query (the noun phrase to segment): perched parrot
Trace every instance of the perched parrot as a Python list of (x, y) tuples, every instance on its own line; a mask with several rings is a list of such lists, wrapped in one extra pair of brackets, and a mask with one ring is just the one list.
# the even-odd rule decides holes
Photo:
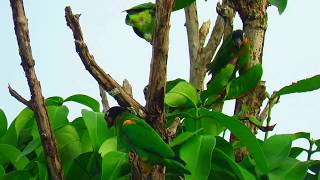
[(118, 139), (117, 141), (118, 145), (118, 149), (123, 150), (132, 151), (136, 153), (140, 158), (150, 164), (156, 165), (157, 164), (166, 166), (169, 171), (173, 171), (180, 175), (186, 174), (190, 174), (190, 171), (185, 168), (184, 165), (185, 163), (180, 159), (176, 157), (174, 152), (169, 145), (165, 143), (155, 130), (147, 123), (142, 119), (130, 113), (128, 109), (118, 106), (116, 106), (109, 109), (106, 113), (106, 118), (109, 127), (115, 126)]
[(248, 38), (244, 36), (244, 34), (242, 30), (235, 30), (237, 31), (233, 31), (233, 33), (226, 37), (222, 44), (213, 60), (207, 66), (209, 74), (213, 74), (211, 75), (214, 76), (223, 68), (232, 61), (237, 61), (237, 64), (241, 66), (236, 68), (238, 69), (242, 67), (247, 63), (250, 58), (250, 46)]
[(125, 21), (127, 25), (132, 26), (133, 29), (136, 34), (140, 37), (151, 43), (152, 41), (153, 32), (155, 28), (155, 22), (154, 18), (155, 14), (155, 4), (150, 2), (148, 3), (144, 3), (133, 7), (127, 10), (124, 10), (128, 13), (127, 14)]

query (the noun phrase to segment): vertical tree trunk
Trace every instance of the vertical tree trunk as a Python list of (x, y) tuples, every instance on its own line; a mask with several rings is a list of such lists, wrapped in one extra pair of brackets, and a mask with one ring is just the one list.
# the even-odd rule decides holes
[[(264, 41), (267, 24), (267, 11), (266, 13), (268, 3), (267, 0), (255, 1), (242, 0), (234, 1), (235, 8), (238, 12), (242, 20), (243, 24), (243, 30), (246, 36), (249, 38), (251, 46), (251, 59), (246, 68), (252, 67), (257, 64), (261, 64), (262, 60)], [(264, 82), (260, 82), (256, 88), (243, 97), (237, 99), (235, 109), (235, 115), (239, 112), (246, 112), (242, 116), (249, 117), (258, 117), (262, 103), (265, 98), (265, 87)], [(241, 148), (235, 151), (236, 161), (241, 161), (244, 155), (248, 153), (245, 148)], [(251, 129), (253, 133), (257, 134), (257, 128), (252, 124), (248, 120), (244, 123)], [(236, 140), (231, 134), (231, 141)]]
[[(147, 118), (148, 120), (155, 129), (162, 137), (162, 138), (167, 139), (167, 135), (165, 125), (164, 99), (166, 86), (167, 76), (167, 63), (168, 53), (169, 39), (170, 19), (172, 8), (173, 8), (174, 0), (156, 0), (155, 26), (155, 30), (152, 45), (153, 45), (152, 52), (152, 56), (150, 68), (149, 83), (148, 93), (147, 97), (146, 108), (148, 113)], [(142, 180), (161, 180), (165, 179), (165, 168), (161, 166), (151, 166), (145, 163), (138, 158), (134, 158), (133, 163), (133, 167), (132, 178)]]

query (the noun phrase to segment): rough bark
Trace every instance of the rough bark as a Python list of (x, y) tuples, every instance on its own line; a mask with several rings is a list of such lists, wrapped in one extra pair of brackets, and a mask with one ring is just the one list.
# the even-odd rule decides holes
[(56, 142), (52, 132), (49, 120), (48, 115), (43, 96), (41, 91), (41, 87), (40, 83), (37, 78), (34, 66), (35, 66), (35, 62), (33, 58), (32, 53), (29, 36), (28, 24), (27, 19), (25, 15), (24, 8), (22, 0), (10, 0), (12, 11), (15, 30), (16, 35), (19, 48), (19, 52), (21, 59), (21, 64), (24, 70), (28, 83), (31, 95), (31, 100), (27, 101), (21, 96), (16, 92), (9, 87), (10, 93), (20, 101), (25, 102), (34, 112), (40, 136), (41, 141), (46, 159), (50, 178), (54, 180), (60, 180), (64, 179), (63, 174), (62, 168), (56, 145)]
[(110, 75), (105, 73), (102, 68), (99, 67), (96, 63), (93, 55), (91, 55), (87, 46), (84, 41), (80, 25), (79, 20), (80, 15), (78, 14), (74, 15), (70, 7), (65, 7), (65, 16), (68, 27), (72, 30), (75, 42), (76, 50), (81, 60), (85, 67), (89, 72), (96, 80), (111, 96), (115, 98), (120, 106), (127, 107), (131, 107), (135, 109), (139, 116), (143, 118), (146, 116), (146, 112), (145, 108), (141, 105), (126, 92)]
[[(168, 49), (169, 41), (170, 18), (174, 0), (157, 0), (156, 2), (155, 25), (156, 23), (152, 45), (152, 57), (150, 67), (149, 83), (148, 92), (148, 98), (146, 104), (146, 108), (148, 112), (148, 120), (158, 133), (165, 139), (167, 139), (167, 135), (165, 125), (164, 98), (166, 86)], [(143, 166), (141, 161), (137, 160), (137, 166), (134, 167), (135, 171), (133, 173), (133, 179), (153, 179), (151, 180), (164, 179), (165, 177), (165, 168), (160, 166), (153, 166), (150, 171), (143, 172), (144, 166)]]
[[(242, 20), (243, 24), (243, 30), (246, 36), (249, 38), (251, 46), (251, 59), (246, 68), (252, 67), (254, 65), (262, 63), (262, 59), (264, 42), (265, 34), (267, 26), (267, 12), (266, 12), (268, 4), (267, 0), (253, 1), (242, 0), (234, 1), (234, 5)], [(244, 116), (250, 117), (258, 117), (262, 103), (265, 98), (265, 86), (264, 82), (260, 82), (257, 87), (250, 92), (246, 95), (236, 100), (235, 114), (236, 114), (245, 108), (245, 112)], [(241, 148), (235, 152), (236, 158), (237, 161), (241, 161), (244, 155), (248, 153), (245, 148)], [(257, 128), (252, 124), (248, 120), (244, 123), (251, 129), (253, 133), (257, 133)], [(235, 140), (233, 136), (230, 137), (233, 142)]]

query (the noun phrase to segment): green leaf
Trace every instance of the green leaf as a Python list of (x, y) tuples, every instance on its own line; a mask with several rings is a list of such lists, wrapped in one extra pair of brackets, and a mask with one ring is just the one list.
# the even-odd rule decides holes
[(265, 154), (267, 161), (269, 169), (270, 170), (271, 170), (278, 167), (281, 162), (286, 159), (287, 159), (290, 153), (292, 142), (292, 135), (288, 134), (284, 134), (282, 135), (276, 135), (272, 136), (265, 141), (263, 145), (263, 150)]
[(30, 153), (34, 151), (39, 147), (41, 146), (41, 143), (40, 138), (37, 138), (33, 140), (26, 146), (18, 157), (18, 159), (29, 154)]
[(0, 138), (6, 133), (7, 129), (7, 119), (5, 115), (5, 114), (1, 108), (0, 110)]
[(254, 158), (256, 162), (257, 167), (261, 172), (266, 173), (268, 170), (267, 161), (266, 163), (266, 158), (259, 143), (256, 138), (246, 126), (240, 121), (236, 119), (223, 114), (223, 113), (218, 112), (208, 111), (202, 116), (206, 116), (210, 117), (226, 127), (240, 140), (242, 144), (246, 146), (251, 154)]
[(102, 157), (106, 154), (112, 151), (116, 151), (117, 149), (117, 137), (114, 137), (106, 139), (100, 147), (99, 151), (97, 151), (101, 154), (101, 158)]
[(22, 170), (29, 162), (29, 160), (24, 156), (18, 159), (18, 155), (19, 156), (21, 152), (15, 147), (11, 145), (5, 144), (0, 144), (0, 164), (4, 165), (3, 164), (8, 162), (12, 163), (13, 166), (18, 170)]
[(314, 142), (317, 147), (317, 151), (320, 151), (320, 139), (316, 140)]
[(293, 158), (297, 158), (304, 150), (303, 148), (299, 147), (292, 147), (290, 151), (289, 157)]
[(3, 166), (0, 164), (0, 177), (4, 175), (5, 174), (5, 170)]
[(182, 132), (182, 133), (178, 135), (169, 143), (170, 147), (175, 147), (180, 145), (186, 142), (196, 135), (204, 129), (200, 129), (194, 132), (190, 132), (186, 131), (187, 132)]
[(232, 80), (231, 81), (229, 85), (229, 91), (227, 95), (226, 99), (233, 99), (239, 97), (243, 95), (257, 86), (257, 85), (261, 79), (263, 73), (263, 69), (261, 64), (258, 64), (248, 69), (242, 74), (238, 77)]
[(72, 160), (81, 154), (81, 146), (80, 139), (76, 130), (73, 125), (67, 125), (55, 131), (55, 138), (56, 138), (60, 154), (60, 156), (62, 161), (65, 162)]
[(69, 111), (67, 107), (65, 106), (48, 106), (47, 108), (50, 121), (52, 130), (55, 130), (69, 124), (68, 118), (67, 118)]
[[(180, 80), (179, 78), (179, 80), (172, 88), (168, 90), (165, 96), (165, 102), (168, 106), (173, 107), (177, 107), (186, 105), (190, 102), (192, 102), (193, 106), (197, 106), (197, 105), (199, 101), (198, 95), (196, 89), (189, 83), (184, 80)], [(170, 84), (170, 82), (167, 83)]]
[(298, 132), (291, 135), (292, 136), (292, 140), (302, 139), (306, 139), (309, 140), (310, 138), (310, 133), (308, 132)]
[(186, 7), (190, 5), (192, 3), (196, 1), (194, 0), (176, 0), (175, 3), (175, 4), (172, 11), (176, 11)]
[(221, 150), (216, 148), (213, 152), (213, 156), (212, 160), (214, 164), (216, 164), (213, 168), (213, 173), (215, 173), (215, 171), (219, 171), (219, 169), (216, 169), (217, 167), (222, 166), (221, 169), (227, 169), (232, 170), (237, 177), (241, 180), (255, 180), (256, 178), (249, 172), (243, 168), (239, 165), (232, 159), (226, 154)]
[(101, 158), (99, 154), (95, 152), (88, 152), (78, 156), (78, 157), (71, 162), (70, 167), (69, 169), (64, 171), (65, 172), (65, 176), (67, 180), (75, 180), (73, 179), (80, 180), (90, 180), (101, 179)]
[(17, 145), (19, 136), (21, 131), (26, 127), (30, 125), (34, 122), (34, 115), (33, 111), (29, 108), (24, 108), (18, 115), (15, 119), (11, 124), (6, 133), (1, 139), (1, 143), (8, 144), (15, 146)]
[(214, 148), (219, 148), (221, 150), (232, 159), (234, 160), (235, 159), (234, 156), (234, 150), (231, 144), (223, 138), (219, 136), (216, 136), (216, 147)]
[(107, 180), (111, 180), (119, 178), (126, 175), (130, 173), (130, 165), (128, 161), (128, 154), (122, 152), (116, 151), (111, 151), (104, 156), (102, 162), (102, 177), (101, 179)]
[(282, 88), (278, 91), (276, 93), (277, 96), (286, 95), (286, 94), (299, 93), (306, 92), (316, 90), (320, 88), (320, 75), (316, 75), (316, 76), (298, 81)]
[(48, 174), (48, 172), (46, 164), (39, 161), (36, 161), (36, 163), (38, 168), (38, 172), (37, 176), (38, 174), (38, 179), (41, 180), (47, 180), (49, 179)]
[(210, 173), (211, 167), (211, 159), (213, 150), (215, 146), (215, 138), (214, 136), (206, 135), (205, 136), (201, 135), (197, 135), (181, 146), (180, 151), (180, 156), (186, 163), (186, 168), (191, 171), (191, 175), (187, 175), (186, 178), (188, 180), (190, 179), (205, 180), (207, 179)]
[(93, 146), (90, 138), (89, 135), (87, 128), (82, 117), (78, 117), (73, 121), (71, 123), (76, 129), (81, 140), (82, 152), (82, 153), (86, 152), (90, 152), (93, 151)]
[(56, 96), (51, 96), (53, 97), (46, 98), (45, 101), (46, 106), (53, 106), (51, 105), (56, 106), (61, 106), (63, 104), (64, 100), (62, 97)]
[(308, 168), (308, 163), (306, 162), (302, 162), (293, 158), (286, 158), (281, 161), (278, 167), (268, 174), (269, 180), (277, 180), (281, 179), (300, 180), (304, 178), (306, 176)]
[(86, 106), (90, 108), (94, 111), (96, 112), (100, 112), (100, 106), (99, 102), (94, 99), (91, 97), (86, 95), (80, 94), (75, 94), (77, 95), (73, 95), (65, 99), (64, 102), (65, 102), (71, 101), (79, 103)]
[(284, 11), (286, 8), (287, 4), (287, 0), (268, 0), (268, 2), (272, 5), (277, 7), (278, 9), (279, 14), (281, 15)]
[(12, 171), (5, 175), (1, 177), (0, 176), (0, 180), (27, 180), (32, 179), (33, 176), (32, 175), (29, 171), (23, 170), (20, 170), (16, 171)]
[(98, 151), (102, 143), (109, 137), (115, 136), (114, 135), (114, 129), (111, 129), (107, 128), (107, 125), (104, 118), (104, 114), (99, 112), (94, 112), (86, 110), (82, 110), (82, 114), (84, 121), (85, 124), (87, 128), (90, 139), (92, 143), (93, 147), (96, 151)]

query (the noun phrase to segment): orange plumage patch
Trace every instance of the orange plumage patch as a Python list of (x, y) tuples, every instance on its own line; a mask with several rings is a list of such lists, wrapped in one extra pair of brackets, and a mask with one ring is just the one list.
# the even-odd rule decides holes
[(137, 122), (133, 120), (128, 119), (130, 120), (125, 120), (123, 123), (123, 125), (134, 124)]

